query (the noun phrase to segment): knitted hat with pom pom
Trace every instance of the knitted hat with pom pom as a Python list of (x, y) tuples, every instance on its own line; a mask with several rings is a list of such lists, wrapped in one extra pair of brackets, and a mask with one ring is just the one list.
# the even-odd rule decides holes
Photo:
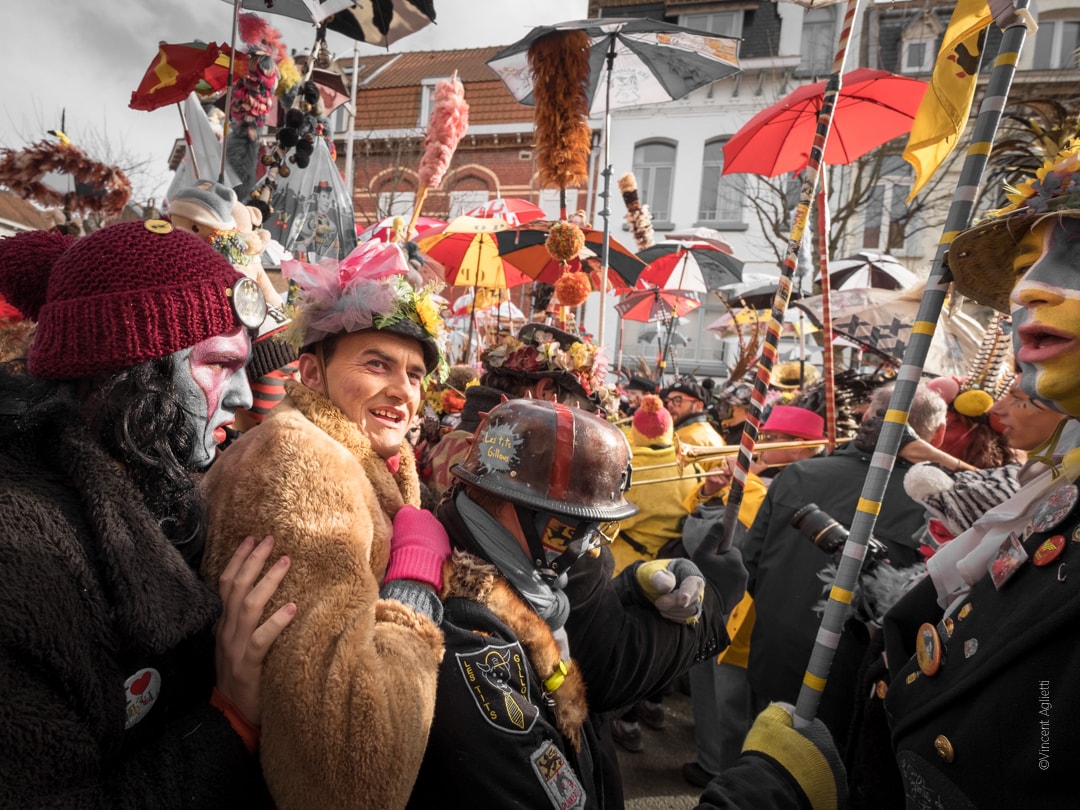
[(661, 399), (656, 395), (648, 394), (643, 397), (641, 405), (634, 413), (628, 439), (632, 446), (664, 446), (673, 444), (673, 424), (671, 415), (665, 408)]
[(54, 232), (30, 231), (0, 241), (0, 293), (39, 326), (28, 356), (28, 371), (35, 376), (48, 379), (77, 379), (108, 373), (175, 353), (240, 325), (230, 301), (231, 288), (242, 277), (227, 260), (195, 236), (159, 220), (119, 223), (77, 239)]

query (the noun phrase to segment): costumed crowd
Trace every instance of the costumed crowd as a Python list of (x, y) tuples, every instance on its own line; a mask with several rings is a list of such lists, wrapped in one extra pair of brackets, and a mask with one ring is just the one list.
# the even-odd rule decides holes
[[(623, 774), (666, 726), (671, 695), (685, 691), (692, 705), (695, 755), (679, 772), (703, 808), (862, 808), (1075, 807), (1073, 730), (1080, 722), (1080, 567), (1080, 276), (1080, 145), (1054, 158), (1002, 208), (955, 236), (946, 259), (956, 293), (997, 310), (965, 375), (921, 379), (903, 421), (907, 422), (815, 720), (794, 717), (830, 590), (890, 411), (895, 372), (846, 370), (829, 379), (806, 362), (773, 371), (749, 471), (737, 470), (736, 453), (754, 403), (759, 343), (723, 380), (610, 370), (605, 348), (549, 313), (491, 336), (472, 361), (451, 365), (445, 301), (417, 242), (370, 239), (341, 251), (332, 185), (317, 186), (298, 250), (318, 264), (285, 257), (277, 284), (262, 263), (273, 205), (210, 179), (175, 190), (166, 216), (105, 226), (86, 235), (35, 230), (0, 241), (0, 808), (623, 808)], [(252, 149), (261, 121), (254, 108), (233, 136)], [(437, 100), (462, 115), (454, 79), (440, 87)], [(562, 222), (571, 258), (582, 251), (581, 232)], [(291, 174), (281, 138), (270, 179)], [(445, 163), (424, 180), (437, 188)]]

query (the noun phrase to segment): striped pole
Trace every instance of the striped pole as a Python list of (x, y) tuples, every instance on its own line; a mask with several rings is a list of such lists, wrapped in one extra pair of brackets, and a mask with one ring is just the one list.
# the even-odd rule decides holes
[[(1016, 64), (1027, 33), (1023, 20), (1015, 19), (1005, 31), (989, 80), (931, 271), (873, 457), (815, 643), (796, 706), (795, 722), (808, 724), (815, 716), (845, 620), (849, 613), (862, 562), (894, 463), (914, 395), (950, 282), (944, 263), (945, 253), (956, 235), (969, 226), (977, 192), (1015, 72)], [(1018, 0), (1017, 9), (1026, 9), (1029, 0)]]
[(740, 443), (740, 450), (723, 519), (720, 547), (729, 547), (734, 536), (748, 472), (757, 440), (761, 418), (774, 364), (778, 354), (778, 346), (807, 219), (816, 193), (823, 156), (831, 128), (834, 107), (841, 88), (842, 74), (854, 19), (858, 8), (859, 0), (848, 0), (831, 74), (824, 93), (808, 164), (803, 173), (802, 186), (766, 333), (754, 383), (754, 388)]
[(817, 208), (818, 227), (817, 234), (819, 262), (821, 273), (822, 319), (824, 353), (823, 354), (823, 366), (825, 401), (825, 421), (829, 452), (836, 448), (835, 365), (833, 351), (833, 331), (831, 319), (831, 281), (829, 277), (829, 227), (826, 178), (823, 172), (821, 179)]

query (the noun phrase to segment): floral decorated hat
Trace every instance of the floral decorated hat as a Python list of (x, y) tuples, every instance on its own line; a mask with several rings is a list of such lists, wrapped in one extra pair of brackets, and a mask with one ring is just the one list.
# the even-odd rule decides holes
[(509, 372), (523, 380), (534, 380), (550, 376), (566, 388), (594, 401), (599, 407), (607, 397), (605, 382), (609, 362), (602, 349), (568, 332), (550, 325), (530, 323), (521, 328), (516, 337), (507, 336), (482, 353), (481, 360), (484, 370), (498, 370), (504, 373)]
[(425, 382), (432, 379), (444, 380), (449, 370), (445, 357), (446, 328), (441, 313), (441, 299), (436, 295), (439, 284), (429, 284), (417, 289), (407, 278), (410, 268), (405, 250), (398, 244), (371, 240), (360, 245), (340, 262), (325, 259), (318, 264), (295, 261), (282, 261), (282, 274), (298, 285), (300, 291), (291, 308), (293, 319), (285, 338), (299, 349), (311, 346), (332, 335), (369, 330), (385, 331), (415, 339), (421, 344), (427, 371)]
[(1017, 279), (1013, 264), (1019, 249), (1019, 243), (1037, 223), (1048, 217), (1061, 216), (1080, 217), (1080, 139), (1073, 139), (1055, 157), (1049, 158), (1033, 179), (1012, 187), (1006, 187), (1007, 206), (989, 213), (983, 221), (956, 236), (949, 248), (948, 262), (957, 290), (967, 297), (1005, 313), (1010, 312), (1010, 295)]

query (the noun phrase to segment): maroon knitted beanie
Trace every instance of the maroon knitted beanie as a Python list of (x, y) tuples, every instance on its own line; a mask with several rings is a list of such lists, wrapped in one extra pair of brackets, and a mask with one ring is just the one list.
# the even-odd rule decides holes
[(224, 257), (193, 235), (159, 220), (120, 223), (76, 239), (53, 232), (33, 231), (0, 240), (0, 293), (38, 325), (28, 358), (28, 371), (35, 376), (48, 379), (78, 379), (115, 371), (172, 354), (239, 325), (228, 296), (232, 286), (241, 276)]

